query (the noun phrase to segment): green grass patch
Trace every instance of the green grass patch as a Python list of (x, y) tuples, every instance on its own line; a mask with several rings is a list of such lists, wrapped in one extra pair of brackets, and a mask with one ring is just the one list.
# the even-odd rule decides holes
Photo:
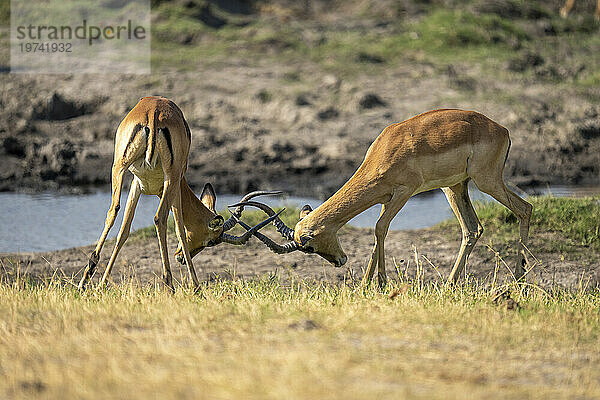
[[(159, 2), (154, 9), (152, 55), (153, 67), (172, 67), (195, 70), (200, 66), (218, 65), (242, 60), (249, 65), (259, 65), (271, 62), (280, 64), (311, 63), (346, 78), (365, 73), (374, 75), (411, 60), (439, 65), (438, 73), (444, 71), (447, 64), (477, 63), (485, 74), (493, 74), (505, 80), (547, 81), (567, 85), (576, 84), (584, 88), (590, 88), (597, 84), (599, 27), (592, 17), (574, 15), (565, 21), (543, 3), (514, 0), (495, 4), (467, 1), (449, 8), (436, 2), (427, 2), (422, 5), (423, 13), (387, 21), (385, 29), (371, 29), (355, 28), (358, 16), (348, 17), (348, 28), (339, 23), (324, 23), (318, 19), (293, 19), (283, 24), (269, 16), (256, 13), (242, 17), (222, 10), (213, 4), (210, 11), (228, 21), (222, 28), (214, 29), (202, 22), (202, 2), (193, 2), (194, 7), (175, 2)], [(547, 62), (538, 70), (531, 68), (518, 72), (506, 70), (505, 63), (525, 51), (539, 53)], [(541, 35), (531, 27), (534, 20), (544, 22), (551, 33)]]
[[(505, 58), (510, 55), (510, 46), (517, 42), (527, 40), (527, 34), (514, 23), (492, 14), (477, 15), (465, 10), (435, 10), (419, 19), (407, 22), (403, 21), (397, 22), (395, 27), (385, 33), (338, 30), (325, 30), (320, 41), (306, 41), (303, 36), (303, 26), (297, 23), (276, 25), (272, 21), (256, 18), (243, 26), (229, 25), (217, 30), (208, 28), (199, 20), (190, 15), (186, 8), (165, 3), (155, 10), (160, 16), (152, 28), (158, 42), (153, 42), (153, 50), (162, 52), (154, 55), (153, 61), (158, 64), (167, 60), (176, 64), (183, 61), (203, 60), (222, 61), (227, 57), (236, 56), (251, 60), (259, 53), (261, 59), (275, 57), (280, 61), (312, 61), (343, 74), (369, 70), (375, 73), (386, 65), (418, 53), (423, 53), (437, 60), (454, 61), (467, 59), (485, 61), (489, 56)], [(177, 44), (182, 35), (200, 35), (203, 39), (193, 46)], [(380, 64), (366, 63), (360, 58), (359, 54), (366, 54), (383, 60)]]
[[(534, 207), (531, 223), (532, 233), (541, 232), (559, 233), (563, 235), (566, 242), (570, 242), (575, 245), (589, 247), (595, 250), (600, 250), (600, 238), (599, 234), (600, 224), (600, 200), (596, 198), (569, 198), (547, 197), (532, 197), (528, 199)], [(505, 207), (496, 203), (480, 203), (477, 207), (477, 212), (482, 221), (492, 230), (497, 231), (498, 237), (517, 234), (518, 228), (517, 218)]]
[(159, 17), (157, 22), (152, 25), (153, 40), (165, 42), (178, 41), (180, 35), (197, 34), (212, 31), (203, 22), (196, 18), (190, 12), (188, 8), (178, 4), (163, 3), (153, 10)]
[[(571, 198), (543, 196), (544, 197), (530, 197), (526, 199), (534, 206), (530, 228), (531, 247), (537, 252), (563, 253), (567, 254), (591, 257), (590, 250), (595, 253), (600, 250), (600, 199), (594, 197), (582, 198)], [(485, 230), (485, 237), (495, 245), (507, 245), (517, 240), (519, 236), (519, 226), (517, 218), (505, 207), (496, 202), (477, 202), (475, 206), (477, 214)], [(437, 226), (441, 228), (452, 226), (457, 227), (459, 223), (453, 218)]]
[(9, 26), (10, 24), (10, 1), (4, 1), (0, 2), (0, 26)]
[(504, 45), (512, 41), (520, 41), (529, 39), (528, 35), (513, 22), (493, 14), (483, 14), (475, 15), (467, 11), (455, 10), (440, 10), (435, 11), (416, 24), (414, 28), (423, 44), (431, 51), (443, 51), (472, 46)]

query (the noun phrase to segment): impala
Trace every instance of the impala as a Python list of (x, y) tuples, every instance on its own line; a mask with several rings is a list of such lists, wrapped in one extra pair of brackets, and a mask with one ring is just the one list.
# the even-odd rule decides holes
[(469, 198), (468, 183), (472, 179), (480, 190), (490, 195), (517, 215), (520, 225), (520, 255), (515, 272), (516, 279), (524, 276), (525, 256), (532, 206), (506, 187), (502, 176), (510, 145), (508, 130), (478, 112), (450, 109), (442, 109), (424, 113), (402, 122), (387, 126), (369, 148), (363, 162), (355, 173), (335, 194), (313, 211), (308, 205), (302, 209), (299, 221), (293, 229), (287, 227), (267, 205), (252, 201), (238, 203), (235, 218), (241, 214), (240, 208), (244, 206), (259, 207), (269, 214), (281, 235), (291, 241), (283, 246), (258, 232), (254, 234), (277, 254), (298, 251), (317, 254), (339, 267), (346, 263), (347, 258), (339, 243), (337, 231), (356, 215), (376, 204), (383, 204), (375, 229), (375, 245), (362, 284), (369, 285), (377, 267), (379, 286), (386, 284), (384, 242), (391, 221), (412, 195), (438, 188), (442, 189), (462, 228), (462, 241), (458, 255), (448, 279), (449, 284), (456, 281), (483, 230)]
[[(565, 4), (564, 5), (560, 10), (560, 15), (564, 18), (566, 18), (569, 14), (575, 3), (575, 0), (566, 0)], [(597, 0), (596, 10), (594, 15), (595, 19), (600, 21), (600, 0)]]
[[(121, 122), (116, 132), (114, 158), (112, 169), (112, 190), (111, 203), (99, 241), (91, 254), (79, 286), (81, 290), (96, 268), (104, 242), (120, 208), (120, 198), (125, 170), (134, 174), (125, 208), (123, 221), (111, 256), (100, 283), (102, 285), (106, 282), (120, 250), (128, 237), (136, 206), (141, 193), (158, 196), (160, 200), (154, 219), (163, 267), (162, 277), (166, 285), (173, 290), (172, 278), (167, 250), (166, 234), (169, 209), (173, 212), (179, 248), (175, 254), (180, 261), (185, 260), (191, 282), (197, 288), (198, 282), (191, 258), (205, 248), (222, 242), (238, 245), (246, 243), (252, 234), (273, 220), (273, 216), (238, 237), (224, 233), (235, 226), (235, 218), (229, 218), (226, 222), (215, 210), (216, 195), (211, 185), (206, 183), (199, 200), (184, 179), (191, 140), (191, 132), (182, 112), (175, 103), (165, 97), (143, 97)], [(259, 195), (276, 194), (280, 192), (253, 192), (244, 197), (243, 202)]]

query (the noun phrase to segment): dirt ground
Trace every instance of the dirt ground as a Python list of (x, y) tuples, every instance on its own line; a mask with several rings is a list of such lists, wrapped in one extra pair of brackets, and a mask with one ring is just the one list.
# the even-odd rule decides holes
[[(284, 281), (292, 279), (317, 280), (338, 283), (358, 283), (362, 276), (362, 269), (366, 267), (374, 242), (373, 229), (344, 228), (340, 234), (340, 243), (350, 259), (344, 267), (335, 268), (318, 256), (295, 253), (284, 255), (273, 254), (254, 237), (244, 246), (223, 245), (206, 249), (193, 259), (200, 280), (210, 281), (218, 277), (229, 279), (233, 277), (247, 279), (277, 276)], [(459, 248), (460, 233), (458, 229), (445, 227), (408, 231), (391, 231), (386, 240), (386, 264), (388, 276), (414, 279), (419, 272), (425, 281), (435, 280), (442, 282), (447, 278)], [(541, 254), (535, 252), (536, 244), (553, 238), (547, 235), (538, 235), (530, 246), (536, 258), (529, 258), (533, 268), (528, 275), (528, 281), (547, 288), (557, 285), (575, 290), (582, 288), (592, 289), (600, 284), (600, 265), (593, 257), (571, 258), (555, 253)], [(0, 254), (3, 276), (14, 277), (17, 272), (36, 278), (56, 276), (78, 279), (93, 247), (87, 246), (45, 253)], [(143, 284), (158, 281), (162, 270), (157, 239), (133, 237), (123, 247), (111, 276), (112, 281), (116, 283), (133, 278)], [(499, 253), (497, 257), (485, 233), (471, 255), (467, 268), (469, 278), (488, 284), (492, 282), (495, 274), (499, 283), (511, 278), (508, 266), (513, 268), (516, 257), (516, 243), (493, 248)], [(186, 269), (176, 263), (173, 256), (176, 246), (176, 238), (168, 237), (173, 276), (179, 281), (187, 281)], [(103, 250), (102, 258), (93, 280), (99, 280), (112, 250), (113, 241), (108, 241)], [(264, 231), (276, 239), (274, 232), (269, 228)], [(417, 269), (416, 257), (420, 265)]]

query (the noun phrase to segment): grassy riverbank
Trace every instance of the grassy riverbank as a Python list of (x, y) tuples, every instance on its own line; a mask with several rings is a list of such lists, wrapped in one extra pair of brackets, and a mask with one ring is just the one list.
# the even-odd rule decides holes
[[(544, 196), (527, 198), (534, 208), (530, 225), (530, 249), (534, 255), (539, 254), (553, 254), (567, 260), (580, 260), (584, 259), (590, 262), (596, 262), (600, 255), (600, 201), (597, 197), (567, 198)], [(518, 219), (505, 207), (495, 202), (476, 203), (475, 208), (485, 230), (482, 242), (487, 243), (496, 250), (503, 253), (516, 244), (519, 233)], [(447, 228), (447, 237), (458, 234), (459, 230), (458, 223), (455, 219), (450, 219), (437, 226), (443, 231)]]
[(197, 296), (180, 288), (175, 295), (130, 283), (103, 290), (91, 290), (82, 294), (69, 284), (57, 282), (34, 286), (23, 281), (0, 285), (0, 344), (4, 350), (0, 354), (0, 393), (6, 398), (108, 398), (244, 398), (248, 399), (353, 398), (483, 398), (591, 398), (600, 395), (600, 378), (598, 346), (600, 329), (599, 296), (592, 293), (531, 290), (525, 293), (509, 285), (510, 293), (493, 300), (496, 292), (468, 284), (450, 291), (433, 284), (394, 281), (383, 294), (345, 286), (297, 282), (284, 286), (275, 279), (219, 281), (204, 285)]
[[(514, 249), (517, 222), (500, 206), (485, 203), (477, 207), (486, 232), (472, 257), (466, 282), (453, 289), (443, 288), (441, 276), (446, 276), (458, 244), (458, 228), (453, 220), (431, 229), (412, 232), (390, 232), (388, 255), (391, 284), (382, 292), (360, 289), (353, 279), (372, 245), (366, 229), (346, 229), (340, 237), (356, 265), (343, 272), (323, 265), (319, 258), (296, 254), (280, 260), (257, 243), (243, 248), (223, 247), (197, 256), (195, 266), (214, 269), (196, 295), (180, 285), (172, 296), (151, 278), (138, 279), (142, 270), (160, 271), (151, 228), (141, 232), (124, 248), (122, 281), (107, 288), (77, 292), (72, 274), (83, 265), (87, 249), (42, 255), (43, 264), (56, 268), (50, 277), (33, 279), (36, 262), (9, 256), (2, 259), (2, 271), (14, 270), (0, 278), (0, 397), (13, 398), (244, 398), (248, 399), (357, 398), (591, 398), (600, 396), (600, 313), (599, 289), (579, 277), (584, 264), (593, 269), (597, 253), (598, 199), (530, 198), (534, 206), (531, 249), (540, 259), (526, 286), (514, 285), (496, 256), (489, 256), (488, 244), (507, 260)], [(570, 290), (542, 281), (542, 271), (555, 264), (558, 278)], [(288, 210), (287, 222), (292, 226), (298, 210)], [(401, 250), (417, 243), (403, 263)], [(243, 218), (251, 222), (262, 216), (251, 212)]]

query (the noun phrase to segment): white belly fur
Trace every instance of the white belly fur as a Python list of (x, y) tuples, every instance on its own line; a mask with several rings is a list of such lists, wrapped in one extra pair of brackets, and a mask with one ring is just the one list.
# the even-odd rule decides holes
[(423, 183), (413, 194), (414, 195), (423, 192), (443, 187), (450, 187), (455, 185), (467, 179), (468, 177), (467, 173), (463, 173), (457, 175), (446, 177), (436, 180), (431, 180)]
[(443, 187), (451, 187), (467, 179), (468, 160), (472, 153), (472, 146), (465, 144), (449, 151), (416, 158), (413, 167), (416, 171), (420, 171), (424, 181), (419, 188), (417, 188), (413, 194), (417, 194), (423, 192)]
[(164, 182), (164, 173), (159, 159), (157, 160), (156, 165), (152, 167), (147, 164), (143, 157), (133, 163), (129, 168), (129, 169), (138, 180), (140, 182), (142, 193), (149, 195), (156, 195), (160, 196), (162, 193)]

